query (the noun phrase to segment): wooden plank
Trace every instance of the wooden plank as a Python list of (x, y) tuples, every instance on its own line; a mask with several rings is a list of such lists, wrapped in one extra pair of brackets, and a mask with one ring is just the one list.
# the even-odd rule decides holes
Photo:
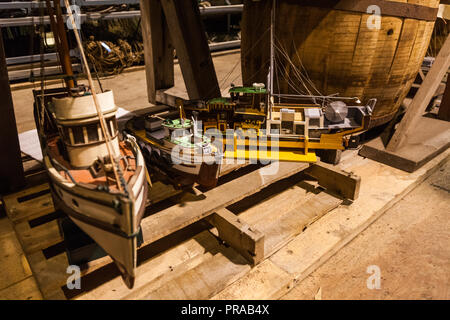
[(37, 286), (35, 279), (31, 276), (6, 288), (0, 290), (0, 300), (42, 300), (43, 298)]
[(217, 228), (219, 238), (226, 242), (244, 257), (252, 264), (255, 265), (262, 261), (264, 257), (264, 234), (253, 227), (251, 227), (240, 218), (225, 208), (218, 210), (207, 218), (207, 221)]
[(0, 264), (2, 268), (2, 272), (0, 272), (0, 290), (8, 287), (31, 276), (32, 273), (26, 257), (23, 252), (19, 242), (17, 239), (11, 223), (7, 218), (0, 218)]
[(3, 156), (0, 157), (0, 193), (10, 192), (17, 189), (25, 184), (24, 170), (22, 165), (20, 148), (12, 99), (8, 76), (5, 53), (3, 45), (3, 40), (1, 35), (2, 31), (0, 27), (0, 96), (2, 100), (0, 111), (1, 111), (0, 124), (0, 145)]
[[(277, 190), (281, 193), (271, 197), (261, 194), (263, 201), (240, 214), (239, 218), (251, 223), (255, 226), (258, 220), (258, 229), (264, 230), (266, 243), (264, 248), (268, 248), (267, 243), (270, 243), (271, 250), (275, 250), (303, 231), (303, 226), (312, 223), (327, 210), (330, 210), (342, 201), (322, 192), (315, 194), (308, 188), (308, 190), (303, 189), (303, 183), (299, 183), (302, 187), (290, 185), (286, 181), (286, 186), (277, 185)], [(233, 282), (243, 277), (251, 270), (248, 265), (238, 266), (237, 258), (238, 254), (234, 248), (227, 248), (219, 245), (217, 253), (204, 259), (201, 265), (186, 273), (181, 274), (167, 282), (152, 283), (141, 289), (139, 294), (133, 294), (126, 297), (132, 299), (204, 299), (212, 297)], [(330, 197), (338, 202), (330, 207)], [(302, 208), (306, 211), (291, 210), (296, 207)], [(307, 217), (302, 216), (304, 211), (309, 213)], [(280, 210), (284, 219), (279, 219)], [(284, 280), (276, 285), (284, 285)], [(265, 258), (269, 254), (265, 250)], [(209, 231), (214, 233), (214, 229)]]
[(148, 193), (148, 201), (150, 204), (150, 206), (176, 195), (182, 193), (182, 192), (183, 191), (174, 189), (172, 185), (167, 185), (159, 181), (157, 181), (153, 183), (151, 188), (149, 188)]
[[(31, 263), (33, 271), (37, 273), (37, 280), (47, 299), (53, 298), (62, 299), (121, 299), (128, 295), (132, 297), (139, 297), (173, 278), (182, 273), (198, 265), (217, 252), (218, 240), (208, 232), (204, 231), (198, 234), (191, 239), (186, 240), (175, 246), (168, 249), (160, 254), (156, 254), (161, 246), (167, 246), (166, 242), (139, 248), (138, 253), (138, 266), (136, 271), (137, 275), (135, 285), (132, 290), (128, 289), (108, 256), (94, 261), (95, 265), (91, 263), (86, 270), (82, 267), (81, 290), (70, 291), (65, 286), (68, 275), (64, 272), (69, 264), (64, 253), (46, 260), (41, 251), (30, 254)], [(175, 238), (171, 236), (170, 241), (175, 242), (185, 238), (185, 234), (181, 232)]]
[(358, 198), (359, 194), (360, 187), (361, 181), (360, 177), (354, 175), (354, 174), (345, 172), (331, 165), (321, 162), (312, 165), (307, 169), (303, 172), (308, 175), (318, 180), (318, 183), (323, 187), (329, 191), (338, 195), (346, 199), (354, 200)]
[(174, 85), (174, 50), (171, 42), (165, 17), (164, 18), (160, 0), (140, 0), (141, 20), (141, 26), (144, 48), (144, 55), (146, 75), (148, 99), (150, 103), (156, 104), (156, 98), (157, 90), (162, 89), (169, 88)]
[(193, 0), (166, 0), (161, 2), (168, 26), (171, 37), (174, 45), (181, 69), (188, 94), (190, 99), (209, 99), (221, 96), (217, 78), (211, 56), (206, 36), (201, 19), (197, 1)]
[(158, 255), (139, 264), (136, 271), (137, 275), (135, 285), (132, 290), (128, 289), (119, 275), (114, 278), (99, 285), (93, 290), (83, 293), (75, 298), (78, 299), (142, 299), (145, 295), (161, 286), (166, 282), (171, 280), (178, 276), (199, 265), (217, 253), (220, 245), (216, 238), (207, 231), (204, 231), (190, 239)]
[(27, 256), (32, 270), (44, 299), (48, 299), (51, 297), (54, 299), (65, 299), (65, 295), (61, 289), (61, 285), (65, 284), (70, 274), (67, 274), (68, 261), (65, 254), (58, 255), (47, 260), (41, 251), (38, 251)]
[[(309, 165), (302, 163), (279, 163), (277, 162), (270, 165), (208, 191), (202, 195), (203, 201), (193, 201), (176, 205), (161, 211), (142, 220), (141, 227), (145, 244), (153, 242), (186, 226), (206, 217), (215, 211), (255, 193), (268, 185), (297, 173), (305, 169)], [(261, 174), (269, 171), (274, 170), (277, 174), (267, 175)]]
[(386, 150), (391, 151), (395, 151), (401, 148), (403, 145), (413, 133), (416, 128), (416, 125), (421, 118), (425, 110), (447, 71), (450, 66), (450, 36), (448, 36), (437, 57), (421, 86), (409, 106), (402, 120), (398, 126), (394, 134), (388, 144)]
[(360, 150), (360, 155), (371, 159), (408, 172), (413, 172), (438, 155), (448, 149), (450, 145), (449, 134), (450, 136), (450, 122), (445, 121), (428, 117), (421, 117), (415, 126), (414, 131), (412, 131), (408, 138), (400, 148), (395, 151), (390, 151), (385, 148), (381, 137), (376, 138), (363, 146)]
[(59, 227), (57, 222), (58, 221), (54, 220), (30, 229), (28, 221), (21, 222), (14, 227), (19, 240), (22, 245), (23, 249), (26, 254), (30, 254), (49, 247), (62, 241), (63, 239), (60, 233)]
[(146, 294), (143, 299), (159, 300), (170, 299), (205, 299), (211, 297), (250, 271), (251, 267), (247, 264), (245, 259), (230, 247), (228, 248), (221, 246), (221, 250), (210, 259), (170, 281), (167, 282), (155, 290)]
[(309, 198), (300, 205), (292, 210), (286, 212), (278, 217), (277, 221), (267, 225), (263, 230), (266, 238), (265, 245), (265, 257), (270, 256), (288, 243), (309, 226), (329, 212), (339, 206), (343, 201), (324, 192), (320, 192), (320, 193)]
[[(21, 191), (4, 197), (3, 200), (5, 204), (6, 211), (8, 216), (13, 223), (17, 223), (54, 211), (51, 194), (45, 190), (49, 190), (49, 185), (45, 183), (40, 185), (30, 188)], [(24, 200), (29, 199), (31, 200)]]
[(253, 269), (244, 276), (210, 299), (214, 300), (266, 300), (275, 299), (283, 295), (291, 290), (294, 284), (292, 275), (283, 270), (269, 260), (265, 260), (258, 267)]

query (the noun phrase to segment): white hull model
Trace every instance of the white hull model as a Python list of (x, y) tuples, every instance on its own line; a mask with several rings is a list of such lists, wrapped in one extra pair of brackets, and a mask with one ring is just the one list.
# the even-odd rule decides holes
[[(112, 164), (108, 160), (105, 140), (101, 133), (99, 119), (95, 111), (92, 95), (69, 96), (62, 90), (44, 93), (44, 99), (47, 114), (52, 115), (44, 121), (40, 121), (40, 112), (35, 113), (44, 157), (44, 163), (49, 176), (55, 206), (65, 212), (76, 225), (93, 239), (114, 261), (118, 267), (126, 284), (129, 288), (133, 287), (137, 260), (137, 237), (140, 231), (140, 222), (145, 210), (147, 195), (146, 169), (144, 159), (134, 138), (126, 135), (123, 142), (119, 140), (115, 116), (116, 108), (111, 91), (97, 94), (107, 126), (109, 127), (114, 160), (119, 168), (119, 182), (112, 173)], [(39, 110), (42, 95), (35, 91), (37, 112)]]

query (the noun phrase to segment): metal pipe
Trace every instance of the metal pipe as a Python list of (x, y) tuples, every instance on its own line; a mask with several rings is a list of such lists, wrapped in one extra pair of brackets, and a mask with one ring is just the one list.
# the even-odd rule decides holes
[[(130, 11), (125, 11), (113, 12), (104, 14), (98, 13), (86, 13), (80, 14), (80, 22), (82, 23), (86, 21), (95, 20), (105, 20), (116, 19), (131, 18), (140, 17), (140, 10), (134, 10)], [(200, 8), (200, 12), (202, 16), (208, 16), (220, 14), (224, 14), (241, 13), (243, 9), (243, 5), (232, 5), (228, 6), (218, 6), (212, 7)], [(0, 27), (25, 26), (34, 25), (40, 23), (40, 17), (36, 16), (31, 16), (29, 17), (7, 18), (0, 19)], [(43, 16), (43, 24), (49, 24), (50, 21), (48, 16)], [(67, 15), (63, 15), (65, 22), (67, 19)], [(1, 5), (0, 9), (2, 9)]]
[[(34, 9), (42, 7), (46, 7), (44, 3), (40, 1), (12, 1), (10, 2), (0, 2), (0, 10), (21, 9)], [(94, 1), (88, 0), (75, 0), (74, 3), (79, 6), (96, 6), (109, 5), (132, 4), (139, 4), (139, 0), (92, 0)], [(62, 0), (60, 5), (65, 6)]]
[(212, 52), (226, 50), (240, 48), (241, 42), (241, 40), (231, 40), (233, 41), (229, 41), (214, 43), (209, 44), (210, 51)]

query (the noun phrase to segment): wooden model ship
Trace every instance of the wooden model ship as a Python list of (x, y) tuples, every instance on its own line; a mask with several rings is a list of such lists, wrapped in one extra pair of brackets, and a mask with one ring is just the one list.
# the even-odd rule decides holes
[[(213, 129), (218, 129), (224, 133), (228, 129), (240, 130), (244, 132), (254, 129), (257, 139), (267, 141), (269, 147), (276, 138), (278, 151), (268, 156), (273, 160), (315, 162), (317, 157), (309, 149), (320, 150), (343, 150), (347, 148), (357, 147), (358, 143), (357, 137), (352, 135), (368, 129), (371, 113), (377, 100), (372, 98), (366, 106), (357, 105), (351, 106), (340, 100), (332, 100), (321, 103), (294, 103), (282, 102), (284, 95), (271, 95), (261, 84), (256, 84), (252, 87), (232, 87), (229, 91), (231, 98), (216, 98), (206, 102), (198, 101), (180, 101), (186, 110), (200, 112), (204, 130)], [(225, 156), (236, 157), (239, 148), (248, 148), (250, 135), (244, 133), (243, 145), (234, 145), (231, 152), (225, 152)], [(321, 97), (292, 96), (286, 98), (295, 98), (299, 100), (306, 100), (317, 99)], [(248, 150), (242, 155), (249, 159)], [(277, 97), (281, 97), (280, 102), (273, 102)], [(225, 141), (226, 145), (231, 141)]]
[(216, 186), (219, 174), (222, 153), (212, 144), (210, 139), (197, 130), (196, 119), (187, 119), (183, 117), (183, 112), (180, 112), (180, 117), (174, 117), (169, 114), (164, 116), (163, 114), (149, 114), (143, 117), (136, 117), (128, 121), (126, 129), (136, 137), (149, 167), (160, 173), (173, 185), (177, 188), (189, 188), (195, 183), (208, 188)]
[[(334, 95), (323, 96), (316, 90), (317, 94), (312, 94), (310, 88), (313, 84), (298, 69), (294, 72), (303, 86), (303, 94), (301, 88), (293, 88), (300, 94), (285, 94), (275, 92), (274, 70), (277, 65), (279, 69), (282, 62), (276, 61), (275, 50), (280, 51), (280, 56), (286, 59), (287, 55), (280, 47), (275, 45), (274, 36), (275, 6), (274, 0), (272, 11), (270, 65), (268, 79), (268, 87), (260, 83), (255, 83), (250, 87), (236, 87), (232, 85), (229, 91), (230, 98), (219, 97), (208, 101), (178, 100), (178, 104), (189, 112), (199, 112), (205, 131), (212, 128), (225, 132), (227, 129), (240, 130), (230, 142), (228, 135), (225, 142), (226, 146), (233, 144), (232, 148), (226, 147), (225, 157), (252, 159), (252, 153), (249, 149), (250, 142), (253, 138), (249, 136), (248, 131), (256, 132), (257, 145), (277, 146), (268, 152), (252, 152), (257, 156), (257, 160), (272, 160), (310, 162), (316, 162), (315, 150), (332, 151), (337, 155), (337, 151), (357, 146), (358, 138), (355, 134), (368, 129), (371, 115), (376, 103), (376, 99), (370, 99), (366, 105), (361, 105), (358, 97), (341, 97)], [(286, 68), (296, 68), (288, 58)], [(243, 136), (240, 143), (236, 144), (236, 136)], [(355, 105), (347, 105), (346, 101), (352, 101)]]
[[(121, 139), (119, 135), (116, 119), (116, 107), (112, 91), (96, 93), (92, 81), (77, 31), (74, 30), (88, 75), (89, 87), (77, 86), (72, 78), (66, 78), (66, 86), (58, 89), (47, 89), (35, 90), (35, 118), (43, 156), (43, 162), (48, 174), (55, 208), (61, 209), (75, 224), (95, 241), (111, 257), (118, 267), (126, 284), (129, 288), (133, 287), (137, 260), (137, 237), (140, 231), (140, 222), (145, 210), (147, 195), (147, 185), (145, 161), (134, 138), (126, 135)], [(66, 41), (65, 34), (52, 29), (59, 42)], [(72, 75), (70, 62), (64, 66), (65, 75)], [(64, 55), (59, 52), (62, 61)]]

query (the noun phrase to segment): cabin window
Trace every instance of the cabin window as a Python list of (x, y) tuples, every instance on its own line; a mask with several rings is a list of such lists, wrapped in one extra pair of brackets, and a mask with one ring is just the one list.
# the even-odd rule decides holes
[(74, 143), (75, 145), (79, 144), (83, 144), (85, 143), (83, 131), (83, 127), (71, 127), (74, 139)]
[(273, 134), (280, 134), (280, 124), (274, 123), (273, 122), (270, 126), (270, 133)]
[(69, 129), (66, 127), (62, 127), (61, 129), (63, 133), (63, 141), (67, 144), (72, 144), (70, 138)]
[(300, 124), (297, 124), (295, 127), (295, 134), (300, 135), (304, 135), (305, 133), (305, 126)]
[(99, 138), (98, 129), (98, 124), (96, 123), (88, 125), (86, 127), (88, 138), (88, 142), (96, 142), (100, 140)]
[(291, 134), (294, 130), (293, 129), (294, 125), (292, 121), (281, 121), (281, 127), (283, 132), (287, 134)]
[(309, 121), (309, 125), (315, 127), (320, 127), (320, 118), (310, 118)]

